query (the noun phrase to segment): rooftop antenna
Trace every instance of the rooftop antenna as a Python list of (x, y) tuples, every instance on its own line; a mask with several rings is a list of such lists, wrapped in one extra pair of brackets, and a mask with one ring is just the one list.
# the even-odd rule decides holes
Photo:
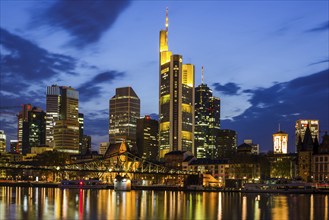
[(204, 66), (202, 66), (202, 84), (204, 84)]
[(281, 130), (280, 127), (280, 122), (278, 125), (279, 132)]
[(166, 9), (166, 31), (168, 31), (168, 6)]

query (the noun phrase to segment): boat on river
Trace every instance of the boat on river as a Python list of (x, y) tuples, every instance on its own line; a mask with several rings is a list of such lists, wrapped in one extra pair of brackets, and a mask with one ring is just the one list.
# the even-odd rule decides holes
[(86, 180), (82, 179), (80, 180), (62, 180), (60, 184), (59, 185), (60, 188), (65, 189), (104, 189), (108, 188), (108, 185), (104, 183), (97, 179), (92, 179)]
[(130, 191), (131, 189), (131, 180), (128, 176), (124, 175), (126, 176), (117, 175), (114, 180), (114, 190), (117, 191)]

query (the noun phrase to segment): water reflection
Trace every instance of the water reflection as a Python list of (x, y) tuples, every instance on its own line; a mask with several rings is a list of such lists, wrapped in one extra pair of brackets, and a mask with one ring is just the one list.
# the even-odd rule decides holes
[(66, 190), (47, 188), (0, 187), (0, 219), (103, 219), (328, 219), (329, 213), (328, 207), (329, 203), (329, 196), (317, 194), (313, 195), (302, 194), (298, 195), (252, 194), (230, 193), (200, 192), (145, 191), (117, 192), (111, 190)]

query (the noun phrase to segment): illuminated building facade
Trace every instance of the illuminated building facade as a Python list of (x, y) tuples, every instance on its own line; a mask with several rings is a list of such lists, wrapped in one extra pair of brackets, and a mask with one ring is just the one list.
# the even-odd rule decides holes
[[(307, 126), (308, 128), (309, 126), (313, 141), (316, 137), (319, 141), (319, 122), (318, 120), (314, 120), (304, 119), (302, 120), (298, 120), (296, 121), (295, 130), (295, 143), (297, 148), (299, 137), (300, 137), (302, 141), (304, 138), (305, 133)], [(298, 152), (298, 149), (297, 150)]]
[(142, 157), (148, 160), (156, 160), (158, 157), (158, 150), (159, 152), (158, 143), (158, 121), (150, 118), (148, 115), (143, 118), (138, 119), (137, 122), (137, 144), (138, 154)]
[(6, 135), (4, 131), (5, 130), (0, 130), (0, 154), (3, 153), (7, 152), (6, 151)]
[(23, 104), (22, 107), (22, 109), (17, 116), (18, 121), (17, 132), (17, 140), (18, 142), (16, 152), (20, 154), (22, 154), (23, 136), (23, 124), (26, 122), (28, 122), (28, 114), (32, 109), (32, 105), (30, 104)]
[(214, 152), (218, 146), (217, 141), (216, 142), (218, 132), (220, 128), (220, 99), (212, 96), (212, 91), (203, 81), (203, 77), (204, 73), (202, 67), (202, 84), (201, 84), (195, 88), (195, 123), (194, 142), (195, 150), (194, 154), (198, 158), (206, 158), (213, 159)]
[(85, 152), (85, 151), (83, 148), (82, 150), (83, 146), (82, 147), (83, 143), (84, 129), (84, 114), (80, 113), (78, 113), (79, 130), (79, 152), (82, 154), (86, 153)]
[(190, 64), (182, 64), (182, 55), (173, 55), (171, 51), (168, 48), (168, 10), (167, 8), (166, 21), (166, 29), (160, 31), (159, 48), (159, 128), (159, 155), (160, 159), (163, 159), (165, 154), (171, 151), (181, 150), (194, 152), (194, 65)]
[(131, 151), (135, 152), (137, 151), (136, 142), (136, 134), (137, 120), (140, 116), (140, 100), (134, 90), (130, 87), (116, 88), (116, 94), (110, 99), (109, 104), (109, 140), (110, 144), (120, 143), (124, 141), (128, 146)]
[(22, 145), (22, 154), (25, 155), (29, 153), (31, 153), (31, 147), (36, 147), (45, 145), (46, 125), (46, 113), (42, 110), (40, 108), (34, 107), (29, 111), (28, 112), (28, 116), (27, 120), (23, 122), (23, 126)]
[(80, 153), (83, 155), (91, 153), (91, 136), (87, 135), (83, 135), (82, 141), (82, 145), (81, 148)]
[(288, 144), (288, 134), (282, 131), (278, 131), (278, 132), (273, 134), (273, 150), (274, 154), (287, 154)]
[[(53, 146), (57, 151), (69, 153), (78, 154), (80, 149), (79, 148), (79, 124), (78, 115), (79, 95), (78, 91), (77, 91), (71, 87), (61, 86), (52, 86), (47, 88), (47, 92), (48, 91), (53, 89), (56, 93), (55, 95), (47, 95), (47, 108), (52, 107), (53, 111), (48, 113), (53, 113), (52, 116), (57, 116), (49, 119), (47, 116), (47, 120), (54, 120), (51, 123), (52, 128), (47, 131), (53, 130)], [(49, 103), (54, 105), (48, 105), (48, 98), (52, 98), (49, 100), (57, 100), (57, 103), (53, 102)], [(58, 110), (58, 112), (54, 111)]]
[(13, 153), (17, 153), (15, 154), (19, 153), (18, 142), (18, 140), (10, 140), (10, 152)]
[(46, 145), (51, 146), (49, 147), (54, 147), (54, 129), (55, 121), (59, 120), (60, 107), (61, 99), (61, 87), (56, 85), (52, 85), (47, 87), (46, 96)]

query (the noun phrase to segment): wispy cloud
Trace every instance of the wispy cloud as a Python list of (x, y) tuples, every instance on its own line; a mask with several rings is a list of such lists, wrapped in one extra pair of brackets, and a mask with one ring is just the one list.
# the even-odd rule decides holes
[(307, 30), (304, 32), (317, 32), (328, 31), (329, 29), (329, 21), (325, 21), (327, 22), (324, 22), (318, 25), (317, 26)]
[(102, 92), (102, 88), (99, 84), (109, 83), (113, 82), (116, 79), (124, 76), (125, 75), (123, 72), (111, 71), (106, 71), (99, 74), (98, 74), (89, 81), (86, 82), (81, 85), (78, 89), (81, 96), (81, 101), (88, 101), (95, 97), (98, 97)]
[(111, 28), (119, 16), (129, 5), (131, 1), (123, 0), (118, 1), (106, 0), (101, 0), (87, 1), (89, 0), (71, 1), (59, 0), (53, 4), (33, 22), (38, 22), (41, 24), (48, 25), (57, 28), (66, 30), (72, 37), (70, 44), (75, 47), (82, 47), (97, 42), (100, 38), (102, 34), (110, 28)]
[(222, 85), (219, 83), (213, 83), (212, 85), (216, 91), (221, 92), (226, 95), (238, 95), (238, 91), (242, 88), (241, 87), (234, 83), (230, 82), (228, 83), (224, 84), (226, 85)]
[(262, 137), (254, 142), (261, 143), (261, 148), (269, 150), (273, 147), (270, 134), (276, 132), (278, 123), (281, 123), (281, 128), (289, 134), (289, 147), (292, 152), (294, 149), (294, 125), (295, 121), (302, 118), (315, 119), (320, 120), (320, 125), (322, 125), (322, 129), (328, 129), (329, 123), (328, 113), (329, 111), (329, 69), (304, 77), (297, 78), (288, 82), (278, 83), (268, 88), (259, 88), (246, 90), (242, 92), (248, 92), (251, 96), (249, 102), (253, 105), (245, 110), (243, 114), (235, 117), (231, 120), (222, 120), (222, 127), (233, 129), (237, 130), (240, 138)]

